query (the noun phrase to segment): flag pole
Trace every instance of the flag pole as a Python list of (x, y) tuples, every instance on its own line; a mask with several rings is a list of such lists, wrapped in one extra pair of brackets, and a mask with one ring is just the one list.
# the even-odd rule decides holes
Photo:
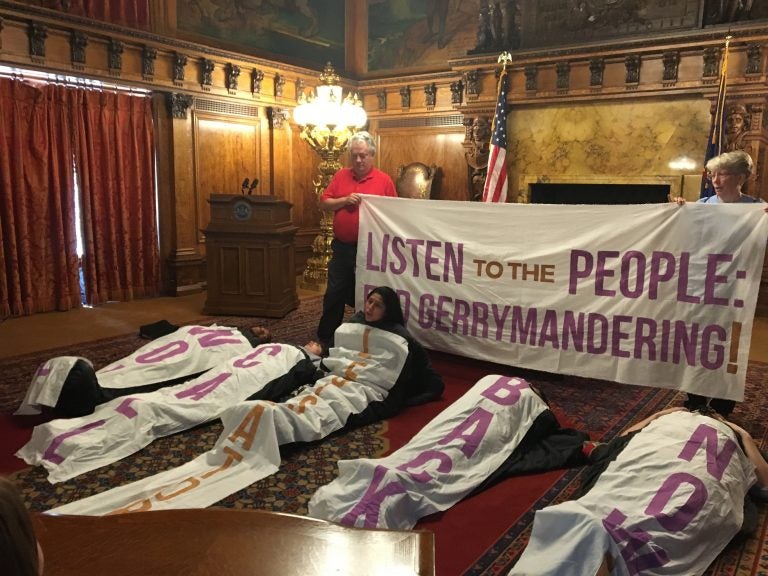
[(489, 202), (506, 203), (508, 184), (507, 179), (506, 154), (507, 142), (506, 126), (507, 108), (506, 95), (509, 83), (507, 71), (507, 66), (512, 59), (511, 55), (505, 51), (499, 55), (497, 62), (502, 64), (502, 70), (498, 80), (496, 106), (492, 124), (487, 173), (482, 198), (483, 202)]

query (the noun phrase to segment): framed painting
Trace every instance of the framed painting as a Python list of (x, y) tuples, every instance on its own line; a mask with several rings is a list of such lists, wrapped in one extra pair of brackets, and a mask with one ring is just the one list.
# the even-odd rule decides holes
[(229, 49), (248, 54), (319, 68), (330, 60), (340, 68), (345, 64), (344, 42), (345, 26), (345, 0), (176, 0), (176, 31), (188, 37), (204, 38)]

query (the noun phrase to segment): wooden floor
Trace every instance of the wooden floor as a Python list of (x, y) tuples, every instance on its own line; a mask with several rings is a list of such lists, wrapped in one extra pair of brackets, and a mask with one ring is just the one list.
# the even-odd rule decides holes
[[(206, 292), (180, 297), (167, 297), (123, 303), (115, 302), (91, 308), (83, 308), (65, 312), (53, 312), (18, 318), (11, 318), (0, 323), (0, 359), (26, 353), (132, 333), (142, 325), (164, 319), (175, 324), (188, 323), (206, 317), (202, 312), (205, 303)], [(755, 318), (750, 351), (750, 361), (768, 362), (768, 318)], [(299, 290), (299, 298), (318, 296), (317, 292)]]

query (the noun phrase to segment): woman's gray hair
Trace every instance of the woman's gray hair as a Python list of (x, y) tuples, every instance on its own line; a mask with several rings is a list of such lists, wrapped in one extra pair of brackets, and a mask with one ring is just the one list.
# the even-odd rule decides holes
[(742, 174), (750, 177), (753, 171), (753, 161), (748, 153), (741, 151), (733, 151), (724, 153), (709, 160), (706, 164), (706, 170), (710, 172), (721, 171), (729, 171), (735, 174)]
[(374, 139), (370, 133), (366, 131), (359, 131), (352, 135), (348, 143), (349, 147), (353, 142), (358, 141), (366, 143), (368, 147), (368, 150), (371, 156), (375, 156), (376, 150), (376, 144)]

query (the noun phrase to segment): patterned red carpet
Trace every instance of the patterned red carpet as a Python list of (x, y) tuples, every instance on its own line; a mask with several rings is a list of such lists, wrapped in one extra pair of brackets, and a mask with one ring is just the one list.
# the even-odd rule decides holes
[[(408, 410), (391, 420), (332, 437), (316, 443), (282, 448), (283, 461), (279, 472), (219, 502), (220, 507), (255, 508), (303, 514), (314, 490), (335, 478), (338, 459), (380, 456), (401, 446), (421, 427), (486, 373), (517, 374), (537, 384), (565, 424), (591, 432), (592, 438), (611, 437), (629, 424), (665, 407), (682, 403), (682, 396), (674, 391), (620, 385), (594, 380), (524, 371), (434, 352), (435, 367), (445, 376), (447, 387), (444, 400)], [(3, 384), (0, 390), (0, 472), (18, 471), (14, 475), (31, 509), (45, 510), (181, 464), (212, 447), (222, 427), (217, 422), (157, 441), (142, 451), (119, 462), (56, 485), (49, 485), (41, 468), (30, 469), (12, 455), (31, 433), (30, 423), (9, 415), (21, 400), (38, 362), (54, 355), (72, 354), (90, 358), (98, 368), (146, 343), (135, 334), (8, 359), (3, 362)], [(580, 483), (581, 470), (576, 469), (507, 480), (441, 514), (424, 519), (417, 527), (435, 531), (438, 575), (504, 575), (520, 555), (528, 537), (535, 509), (569, 498)], [(727, 549), (707, 572), (708, 576), (732, 575), (739, 576), (768, 575), (768, 515), (764, 504), (760, 509), (761, 536)], [(218, 324), (242, 326), (258, 324), (270, 327), (276, 340), (302, 344), (312, 338), (320, 306), (320, 299), (303, 301), (300, 308), (281, 320), (234, 317), (216, 319)], [(747, 399), (734, 411), (734, 418), (747, 428), (763, 448), (768, 447), (768, 401), (761, 389), (768, 376), (768, 365), (753, 363), (749, 365)]]

